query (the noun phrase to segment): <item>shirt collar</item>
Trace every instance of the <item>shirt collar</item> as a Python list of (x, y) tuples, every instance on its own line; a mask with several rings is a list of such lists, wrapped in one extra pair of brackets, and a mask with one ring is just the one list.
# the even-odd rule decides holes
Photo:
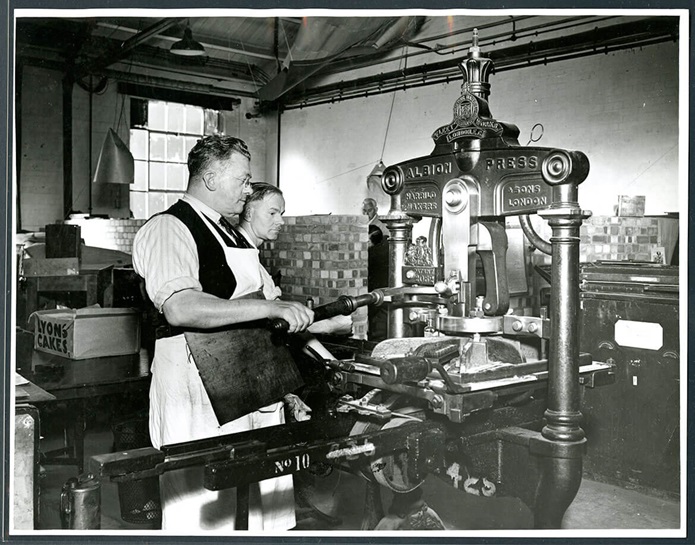
[(254, 242), (252, 238), (244, 228), (240, 224), (236, 226), (237, 230), (245, 237), (251, 246), (257, 249), (258, 249)]
[(182, 200), (186, 202), (199, 212), (205, 215), (211, 220), (216, 223), (218, 223), (222, 215), (195, 197), (188, 193), (184, 193)]

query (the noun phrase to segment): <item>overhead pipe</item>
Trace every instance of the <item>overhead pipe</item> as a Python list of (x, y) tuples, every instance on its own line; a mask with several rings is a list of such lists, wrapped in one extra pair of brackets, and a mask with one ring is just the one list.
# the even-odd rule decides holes
[[(327, 98), (312, 99), (304, 97), (302, 101), (283, 105), (283, 110), (301, 109), (307, 107), (334, 103), (356, 98), (363, 98), (403, 90), (429, 86), (459, 80), (460, 76), (452, 70), (433, 75), (424, 70), (423, 72), (406, 80), (394, 81), (388, 86), (382, 84), (374, 84), (368, 88), (355, 88), (351, 90), (340, 89), (337, 94), (317, 94), (316, 97), (327, 96)], [(565, 55), (561, 57), (544, 57), (537, 60), (518, 59), (508, 63), (495, 71), (497, 73), (569, 60), (602, 54), (606, 54), (621, 50), (659, 44), (671, 39), (664, 37), (636, 44), (627, 44), (620, 46)]]
[[(451, 82), (460, 79), (460, 75), (452, 71), (432, 75), (424, 74), (425, 78), (411, 78), (410, 82), (405, 81), (395, 82), (390, 86), (376, 85), (367, 89), (356, 89), (352, 93), (341, 90), (337, 96), (331, 95), (327, 98), (316, 100), (308, 100), (295, 104), (283, 105), (283, 110), (290, 110), (327, 104), (332, 104), (346, 100), (361, 98), (393, 92)], [(654, 45), (671, 40), (664, 37), (635, 45), (627, 44), (623, 46), (590, 51), (553, 58), (543, 58), (534, 61), (522, 60), (508, 64), (499, 69), (495, 68), (497, 73), (523, 68), (551, 64), (556, 62), (581, 58), (602, 54), (606, 54), (638, 46)]]
[(130, 74), (110, 70), (105, 72), (106, 76), (116, 81), (120, 84), (129, 85), (140, 85), (150, 88), (158, 88), (168, 90), (209, 95), (213, 97), (220, 97), (234, 101), (239, 100), (239, 97), (256, 97), (255, 93), (251, 91), (245, 91), (226, 89), (206, 84), (195, 83), (148, 75)]
[[(408, 44), (423, 51), (410, 51), (406, 54), (402, 54), (388, 58), (391, 63), (407, 57), (410, 61), (416, 57), (434, 52), (440, 55), (453, 55), (462, 51), (468, 51), (469, 41), (460, 42), (434, 48), (423, 44), (462, 34), (470, 34), (475, 27), (480, 30), (489, 29), (508, 25), (508, 21), (503, 20), (483, 25), (476, 25), (457, 30), (450, 33), (429, 37), (425, 39), (409, 41)], [(556, 21), (530, 26), (524, 29), (521, 34), (516, 34), (516, 39), (532, 36), (537, 37), (544, 33), (561, 31), (568, 28), (575, 28), (580, 25), (595, 24), (615, 17), (603, 17), (599, 18), (586, 16), (587, 17), (573, 17), (563, 20), (561, 25)], [(498, 41), (514, 41), (514, 30), (511, 35), (507, 32), (486, 36), (485, 40), (481, 40), (480, 45), (485, 45), (493, 47), (497, 46)], [(361, 62), (357, 59), (351, 59), (350, 69), (359, 69), (382, 63), (383, 59), (373, 60), (366, 60)], [(346, 61), (336, 60), (323, 74), (333, 74), (343, 72)], [(515, 22), (533, 18), (533, 16), (518, 16), (514, 18)], [(577, 22), (585, 19), (592, 19), (582, 23)]]
[[(541, 42), (525, 44), (491, 52), (488, 56), (494, 61), (497, 73), (518, 65), (530, 66), (534, 64), (553, 62), (552, 56), (563, 55), (562, 60), (612, 51), (644, 45), (648, 45), (674, 39), (678, 34), (677, 20), (655, 20), (651, 19), (621, 25), (618, 37), (615, 28), (596, 29), (568, 37), (557, 38)], [(306, 90), (292, 102), (292, 95), (283, 107), (287, 110), (314, 105), (307, 102), (313, 96), (325, 96), (333, 98), (321, 102), (325, 103), (337, 100), (346, 98), (345, 93), (352, 91), (356, 93), (381, 94), (390, 84), (400, 89), (423, 86), (421, 85), (408, 85), (403, 81), (416, 76), (440, 72), (449, 71), (450, 75), (440, 75), (439, 83), (446, 77), (451, 79), (458, 70), (458, 57), (449, 60), (431, 64), (426, 64), (357, 79), (349, 82), (340, 82)], [(377, 90), (371, 91), (365, 88), (371, 85)]]
[[(243, 96), (257, 98), (256, 92), (237, 89), (228, 89), (209, 84), (189, 82), (182, 77), (174, 78), (159, 76), (140, 74), (113, 69), (105, 69), (100, 71), (104, 78), (127, 83), (135, 83), (150, 86), (158, 86), (170, 89), (182, 90), (227, 97), (236, 97)], [(19, 55), (18, 58), (27, 66), (36, 66), (53, 69), (63, 72), (69, 71), (64, 62), (46, 60), (37, 56), (31, 56)], [(212, 76), (183, 69), (166, 67), (166, 73), (175, 76), (190, 76), (208, 80), (212, 79), (216, 82), (221, 81), (220, 77)], [(253, 82), (240, 79), (239, 80), (250, 86)], [(259, 75), (256, 71), (254, 78), (259, 82)], [(163, 72), (162, 65), (156, 67)]]

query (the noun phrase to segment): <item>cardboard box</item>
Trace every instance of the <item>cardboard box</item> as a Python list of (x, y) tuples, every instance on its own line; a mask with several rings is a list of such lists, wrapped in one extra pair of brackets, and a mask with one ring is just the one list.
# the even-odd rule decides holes
[(39, 311), (32, 314), (34, 329), (34, 349), (48, 353), (76, 360), (89, 358), (135, 354), (140, 350), (140, 313), (134, 309), (124, 308), (88, 308), (78, 309), (63, 309)]
[(643, 217), (645, 212), (646, 196), (635, 196), (619, 195), (619, 200), (617, 210), (617, 216), (626, 217)]

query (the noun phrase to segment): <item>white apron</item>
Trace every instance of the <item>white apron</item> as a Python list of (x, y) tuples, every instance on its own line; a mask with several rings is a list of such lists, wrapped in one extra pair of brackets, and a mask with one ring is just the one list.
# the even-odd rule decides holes
[[(152, 385), (150, 391), (150, 436), (155, 447), (265, 427), (284, 423), (283, 403), (279, 401), (220, 427), (182, 333), (176, 336), (157, 340), (152, 369)], [(236, 489), (210, 491), (203, 488), (203, 466), (167, 472), (160, 477), (160, 489), (162, 501), (162, 529), (180, 534), (198, 533), (200, 530), (226, 534), (233, 530), (236, 506)], [(292, 476), (288, 475), (251, 485), (250, 491), (248, 527), (250, 531), (281, 531), (295, 526), (294, 497)], [(260, 264), (257, 249), (228, 248), (215, 230), (211, 228), (225, 252), (227, 262), (235, 276), (237, 283), (232, 299), (255, 292), (264, 287), (265, 271)]]

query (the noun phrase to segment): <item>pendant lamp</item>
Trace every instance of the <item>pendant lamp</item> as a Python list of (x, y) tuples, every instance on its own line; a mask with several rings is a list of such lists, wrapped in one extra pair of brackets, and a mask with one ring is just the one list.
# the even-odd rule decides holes
[(191, 30), (188, 25), (184, 31), (183, 39), (171, 45), (170, 52), (175, 55), (189, 57), (196, 57), (205, 55), (206, 51), (203, 45), (193, 39)]
[(94, 176), (93, 183), (130, 184), (134, 182), (134, 159), (128, 148), (113, 129), (109, 128), (100, 152)]

